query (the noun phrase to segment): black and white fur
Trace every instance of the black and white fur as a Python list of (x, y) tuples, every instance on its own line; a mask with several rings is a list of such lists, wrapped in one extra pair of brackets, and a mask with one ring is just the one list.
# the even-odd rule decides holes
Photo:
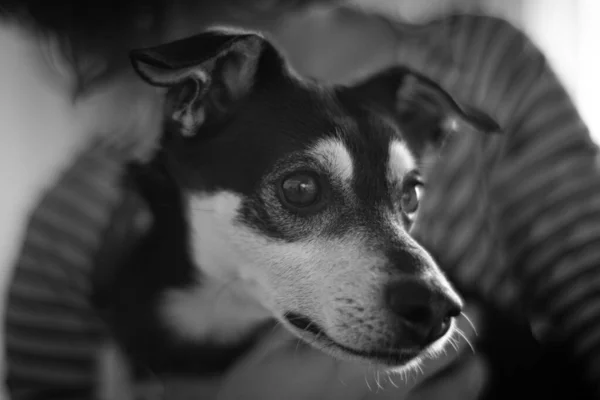
[[(276, 48), (258, 34), (217, 28), (187, 39), (132, 52), (133, 65), (143, 80), (165, 91), (165, 127), (159, 150), (152, 163), (130, 166), (131, 191), (148, 205), (154, 222), (108, 280), (107, 290), (97, 303), (112, 328), (117, 342), (134, 363), (155, 373), (221, 374), (276, 322), (286, 327), (291, 333), (335, 357), (379, 365), (383, 368), (400, 368), (444, 347), (452, 333), (454, 319), (460, 312), (463, 303), (427, 251), (409, 236), (416, 211), (402, 209), (402, 197), (408, 189), (417, 199), (420, 194), (419, 168), (443, 141), (445, 121), (453, 118), (484, 130), (490, 122), (480, 115), (465, 112), (436, 84), (405, 68), (389, 69), (351, 86), (328, 86), (295, 75)], [(300, 177), (316, 184), (317, 199), (307, 207), (294, 206), (285, 200), (284, 181)]]

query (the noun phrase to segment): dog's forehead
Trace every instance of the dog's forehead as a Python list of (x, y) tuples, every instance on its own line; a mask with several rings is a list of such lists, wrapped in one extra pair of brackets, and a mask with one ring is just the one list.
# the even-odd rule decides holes
[(351, 183), (355, 174), (354, 170), (355, 168), (354, 158), (346, 142), (342, 139), (341, 135), (323, 137), (311, 146), (307, 153), (314, 159), (333, 177), (347, 184)]
[(211, 141), (194, 151), (197, 170), (188, 168), (188, 172), (199, 177), (202, 182), (202, 190), (230, 190), (244, 194), (255, 192), (263, 178), (296, 156), (308, 158), (316, 162), (330, 175), (346, 182), (357, 181), (358, 185), (367, 181), (374, 185), (373, 177), (377, 175), (380, 185), (386, 185), (381, 179), (390, 176), (390, 168), (405, 169), (409, 153), (403, 143), (398, 127), (389, 119), (368, 110), (357, 111), (360, 107), (349, 107), (339, 101), (334, 90), (318, 86), (303, 86), (291, 85), (255, 95), (245, 106), (239, 109), (231, 119)]
[(338, 120), (342, 115), (330, 93), (325, 90), (302, 86), (296, 83), (282, 82), (252, 93), (245, 102), (228, 115), (224, 122), (204, 128), (197, 140), (189, 141), (173, 147), (171, 161), (179, 166), (178, 175), (183, 176), (184, 184), (192, 189), (198, 189), (204, 191), (227, 190), (245, 194), (255, 191), (260, 180), (282, 160), (294, 153), (305, 151), (321, 138), (334, 134)]

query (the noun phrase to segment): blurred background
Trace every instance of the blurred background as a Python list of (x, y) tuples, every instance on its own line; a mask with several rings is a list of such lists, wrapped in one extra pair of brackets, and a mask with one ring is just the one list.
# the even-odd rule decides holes
[(546, 53), (555, 69), (574, 98), (596, 141), (600, 141), (600, 117), (597, 96), (600, 90), (600, 78), (598, 74), (600, 67), (600, 53), (597, 39), (600, 33), (600, 2), (593, 0), (482, 0), (489, 6), (491, 11), (505, 17), (525, 30)]
[[(600, 142), (600, 116), (597, 97), (600, 91), (600, 46), (597, 39), (600, 35), (600, 2), (596, 0), (458, 0), (453, 2), (454, 7), (474, 10), (507, 19), (528, 33), (535, 43), (544, 50), (556, 71), (575, 100), (595, 139)], [(395, 0), (353, 0), (352, 2), (367, 8), (376, 9), (390, 15), (419, 16), (426, 8), (425, 3), (432, 3), (428, 8), (443, 7), (445, 1)]]

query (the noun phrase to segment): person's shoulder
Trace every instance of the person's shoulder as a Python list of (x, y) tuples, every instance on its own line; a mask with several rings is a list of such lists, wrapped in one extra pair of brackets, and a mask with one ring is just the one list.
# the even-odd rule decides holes
[(528, 41), (528, 37), (524, 30), (509, 20), (499, 16), (480, 13), (457, 13), (440, 17), (430, 22), (433, 25), (438, 25), (447, 26), (451, 28), (455, 31), (469, 32), (468, 37), (475, 38), (482, 35), (487, 36), (497, 36), (512, 37), (516, 39)]
[(487, 13), (471, 13), (466, 12), (462, 13), (454, 13), (443, 16), (437, 18), (438, 23), (448, 23), (454, 25), (468, 25), (481, 28), (482, 27), (490, 27), (503, 30), (518, 32), (522, 32), (522, 29), (512, 22), (505, 18), (495, 15)]
[[(462, 13), (444, 16), (435, 21), (431, 21), (432, 24), (446, 26), (447, 30), (452, 32), (454, 37), (459, 39), (465, 46), (477, 48), (482, 52), (481, 56), (492, 53), (503, 53), (508, 52), (515, 55), (527, 55), (538, 54), (539, 50), (525, 30), (520, 27), (515, 23), (508, 20), (500, 16), (480, 13), (476, 14), (472, 13)], [(488, 44), (485, 46), (481, 46), (476, 44)]]

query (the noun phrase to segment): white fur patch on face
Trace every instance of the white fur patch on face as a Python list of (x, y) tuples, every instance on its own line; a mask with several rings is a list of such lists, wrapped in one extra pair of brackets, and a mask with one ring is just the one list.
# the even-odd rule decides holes
[(237, 280), (223, 282), (207, 277), (202, 280), (202, 284), (187, 290), (175, 290), (168, 292), (163, 300), (162, 310), (165, 323), (177, 332), (179, 337), (191, 340), (197, 340), (209, 337), (213, 340), (225, 343), (239, 339), (247, 333), (249, 328), (273, 316), (264, 308), (249, 294), (244, 282)]
[(191, 245), (194, 258), (203, 273), (220, 281), (228, 281), (238, 277), (238, 270), (242, 261), (228, 249), (229, 243), (228, 239), (242, 200), (240, 196), (229, 192), (222, 192), (218, 194), (191, 198), (189, 202), (189, 211), (191, 226)]
[(389, 150), (389, 157), (387, 175), (388, 182), (392, 185), (402, 181), (405, 174), (416, 168), (416, 162), (415, 158), (408, 148), (405, 143), (398, 140), (394, 140), (390, 143)]
[(272, 316), (257, 300), (259, 296), (254, 296), (255, 284), (252, 280), (243, 279), (241, 270), (245, 265), (244, 261), (229, 244), (237, 228), (234, 221), (242, 199), (233, 193), (223, 192), (213, 195), (190, 199), (188, 209), (191, 226), (191, 248), (193, 258), (199, 268), (199, 285), (188, 289), (174, 290), (167, 293), (163, 300), (162, 311), (164, 322), (183, 338), (199, 340), (209, 337), (222, 342), (233, 341), (243, 336), (252, 326)]
[[(377, 279), (368, 267), (381, 261), (359, 248), (359, 238), (353, 239), (353, 234), (341, 242), (324, 242), (308, 238), (304, 241), (293, 243), (284, 243), (271, 240), (241, 223), (237, 219), (242, 200), (239, 195), (228, 192), (220, 192), (212, 195), (188, 197), (187, 201), (191, 235), (191, 252), (199, 271), (200, 282), (195, 287), (170, 291), (163, 300), (162, 315), (165, 323), (178, 335), (185, 338), (198, 340), (209, 338), (228, 342), (239, 338), (257, 323), (289, 311), (303, 312), (320, 320), (325, 319), (330, 324), (329, 315), (334, 320), (337, 316), (335, 309), (324, 311), (323, 306), (331, 303), (330, 298), (336, 296), (339, 291), (355, 298), (364, 295), (362, 289), (353, 294), (353, 286), (359, 281), (368, 289), (376, 286)], [(324, 290), (325, 287), (334, 283), (335, 290)]]
[(353, 160), (348, 150), (345, 145), (341, 140), (333, 138), (321, 139), (310, 151), (310, 154), (318, 160), (332, 175), (336, 179), (343, 183), (348, 184), (352, 181), (354, 172), (353, 167)]

